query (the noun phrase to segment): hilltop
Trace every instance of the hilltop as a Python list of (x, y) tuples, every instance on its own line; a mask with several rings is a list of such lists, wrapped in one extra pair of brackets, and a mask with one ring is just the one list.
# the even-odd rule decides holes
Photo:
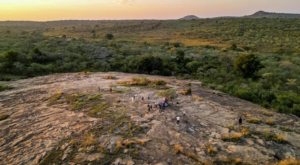
[[(108, 73), (69, 73), (44, 76), (10, 82), (0, 82), (15, 87), (0, 93), (0, 115), (10, 115), (0, 122), (0, 159), (3, 164), (123, 164), (158, 164), (162, 165), (173, 164), (199, 164), (203, 163), (226, 164), (257, 164), (274, 163), (290, 157), (300, 159), (300, 125), (299, 118), (292, 115), (280, 114), (243, 100), (229, 96), (223, 93), (201, 87), (201, 81), (178, 80), (172, 77), (156, 76), (112, 72)], [(154, 106), (156, 102), (162, 102), (164, 96), (174, 98), (161, 113)], [(245, 119), (242, 126), (237, 126), (237, 119), (240, 115)], [(147, 108), (148, 102), (154, 107), (148, 113)], [(192, 95), (184, 92), (187, 88), (191, 89)], [(180, 116), (180, 124), (176, 124), (176, 116)], [(131, 100), (134, 95), (136, 100)], [(111, 86), (112, 92), (108, 91)]]
[(187, 20), (200, 19), (200, 18), (194, 15), (188, 15), (182, 18), (179, 19), (181, 20)]
[(283, 13), (267, 12), (263, 11), (259, 11), (251, 15), (247, 16), (244, 17), (246, 18), (300, 18), (300, 14), (297, 14)]

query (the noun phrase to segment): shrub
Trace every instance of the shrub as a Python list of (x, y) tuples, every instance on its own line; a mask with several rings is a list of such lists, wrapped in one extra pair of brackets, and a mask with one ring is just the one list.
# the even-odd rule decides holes
[(266, 124), (273, 126), (276, 125), (272, 120), (268, 120), (267, 122), (266, 120)]
[(105, 38), (110, 40), (114, 38), (114, 35), (109, 33), (105, 35)]
[(193, 95), (194, 98), (199, 101), (203, 101), (204, 99), (201, 97), (199, 97), (195, 95)]
[(240, 143), (241, 141), (241, 136), (243, 136), (239, 133), (236, 133), (230, 136), (231, 137), (225, 136), (223, 136), (222, 139), (224, 141), (236, 142)]
[(136, 85), (145, 86), (147, 85), (152, 82), (146, 78), (134, 78), (134, 76), (131, 80), (127, 81), (117, 81), (117, 84), (133, 85)]
[(289, 159), (281, 160), (280, 162), (273, 164), (276, 165), (299, 165), (300, 164), (300, 160), (298, 160), (292, 157), (293, 158), (287, 158)]
[(177, 145), (174, 145), (174, 149), (176, 153), (183, 153), (183, 146), (182, 148), (179, 144), (175, 144)]
[(295, 130), (293, 130), (288, 127), (280, 127), (281, 130), (288, 132), (293, 132)]
[(216, 148), (215, 148), (209, 145), (211, 144), (207, 143), (206, 145), (208, 154), (212, 155), (210, 156), (215, 156), (217, 152)]
[(0, 92), (5, 90), (8, 89), (12, 89), (13, 87), (5, 85), (1, 85), (0, 83)]
[(287, 141), (282, 137), (284, 136), (279, 135), (279, 136), (274, 133), (269, 131), (265, 131), (263, 134), (263, 137), (268, 141), (273, 141), (277, 143), (283, 143), (281, 144), (288, 143), (288, 141)]
[(272, 113), (267, 111), (263, 111), (263, 115), (268, 116), (273, 116), (273, 114)]
[(115, 77), (111, 75), (106, 75), (108, 76), (104, 76), (103, 79), (115, 79)]
[(230, 125), (229, 125), (226, 127), (230, 130), (234, 130), (234, 126)]
[(258, 119), (254, 118), (247, 120), (247, 122), (255, 124), (259, 124), (263, 122), (262, 121)]
[(157, 95), (157, 96), (166, 97), (168, 99), (170, 99), (172, 96), (172, 98), (176, 98), (177, 96), (176, 91), (173, 89), (167, 89), (167, 90), (159, 92)]
[(192, 88), (186, 88), (188, 89), (179, 91), (179, 94), (186, 95), (192, 94), (191, 89)]
[(4, 115), (0, 115), (0, 121), (7, 119), (9, 116), (10, 115), (2, 114)]
[(122, 147), (122, 142), (121, 141), (117, 141), (116, 143), (117, 147), (118, 148)]
[(50, 106), (56, 104), (57, 102), (61, 97), (63, 93), (60, 91), (59, 91), (56, 93), (51, 95), (51, 97), (50, 97), (48, 105)]

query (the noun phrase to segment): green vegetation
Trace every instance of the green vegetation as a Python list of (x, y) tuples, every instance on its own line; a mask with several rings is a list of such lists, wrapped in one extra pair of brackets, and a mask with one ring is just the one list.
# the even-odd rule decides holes
[(0, 121), (7, 119), (9, 116), (10, 115), (2, 114), (4, 115), (0, 115)]
[(242, 135), (238, 133), (236, 133), (232, 135), (228, 137), (229, 136), (223, 136), (222, 139), (224, 141), (235, 142), (239, 143), (242, 142), (241, 137)]
[(247, 120), (247, 122), (255, 124), (259, 124), (263, 122), (262, 121), (258, 119), (254, 118)]
[(280, 127), (281, 130), (288, 132), (293, 132), (294, 130), (288, 127)]
[(12, 89), (13, 87), (5, 85), (0, 84), (0, 92), (5, 90), (8, 89)]
[[(300, 82), (299, 78), (300, 70), (300, 42), (299, 37), (300, 19), (276, 19), (220, 18), (218, 19), (180, 20), (168, 20), (164, 21), (156, 20), (112, 21), (64, 21), (40, 23), (36, 22), (0, 22), (0, 81), (5, 81), (55, 73), (90, 71), (117, 71), (131, 73), (140, 73), (156, 75), (173, 76), (185, 79), (197, 79), (201, 81), (203, 86), (217, 90), (252, 102), (281, 113), (289, 113), (300, 116), (300, 99), (299, 92)], [(104, 37), (110, 33), (110, 37)]]
[(173, 89), (167, 89), (167, 90), (159, 92), (157, 95), (162, 97), (166, 97), (168, 99), (173, 98), (174, 100), (177, 96), (176, 91)]
[(262, 134), (264, 138), (268, 141), (273, 141), (277, 143), (281, 143), (284, 144), (289, 142), (285, 140), (282, 136), (278, 135), (275, 134), (275, 133), (267, 131), (266, 131)]

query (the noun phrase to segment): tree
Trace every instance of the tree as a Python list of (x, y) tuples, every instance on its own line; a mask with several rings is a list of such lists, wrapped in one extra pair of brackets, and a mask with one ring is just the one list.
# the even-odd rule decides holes
[(232, 44), (229, 49), (232, 50), (236, 50), (237, 49), (237, 45), (236, 44)]
[(142, 73), (149, 73), (155, 70), (160, 71), (164, 70), (163, 69), (163, 63), (162, 59), (156, 56), (155, 57), (150, 55), (146, 56), (144, 56), (139, 59), (137, 63), (137, 67), (138, 71), (140, 71)]
[(176, 58), (178, 63), (179, 63), (183, 62), (184, 58), (184, 54), (185, 55), (183, 51), (181, 50), (180, 50), (176, 52)]
[(111, 33), (105, 35), (106, 40), (107, 39), (109, 39), (109, 40), (114, 38), (113, 34), (109, 34)]
[(244, 54), (246, 55), (241, 55), (235, 59), (234, 64), (235, 69), (245, 77), (252, 77), (257, 71), (263, 67), (259, 60), (255, 55), (251, 54)]
[(16, 63), (19, 55), (18, 52), (11, 50), (8, 51), (3, 54), (3, 56), (2, 61), (0, 61), (1, 62), (3, 62), (3, 68), (6, 69), (11, 69), (13, 68), (13, 64), (15, 61)]

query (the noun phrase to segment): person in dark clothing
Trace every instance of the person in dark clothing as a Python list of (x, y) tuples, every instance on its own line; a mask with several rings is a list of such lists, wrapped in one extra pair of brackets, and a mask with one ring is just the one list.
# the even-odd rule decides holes
[(150, 106), (148, 106), (148, 112), (150, 112)]
[(144, 97), (140, 98), (143, 100), (141, 101), (144, 101)]
[(99, 93), (101, 91), (99, 86), (98, 89)]
[(239, 117), (239, 125), (242, 125), (242, 117)]
[(148, 101), (150, 101), (150, 97), (148, 95)]
[(162, 103), (163, 109), (165, 109), (165, 103)]
[(110, 88), (110, 92), (112, 93), (112, 88)]

